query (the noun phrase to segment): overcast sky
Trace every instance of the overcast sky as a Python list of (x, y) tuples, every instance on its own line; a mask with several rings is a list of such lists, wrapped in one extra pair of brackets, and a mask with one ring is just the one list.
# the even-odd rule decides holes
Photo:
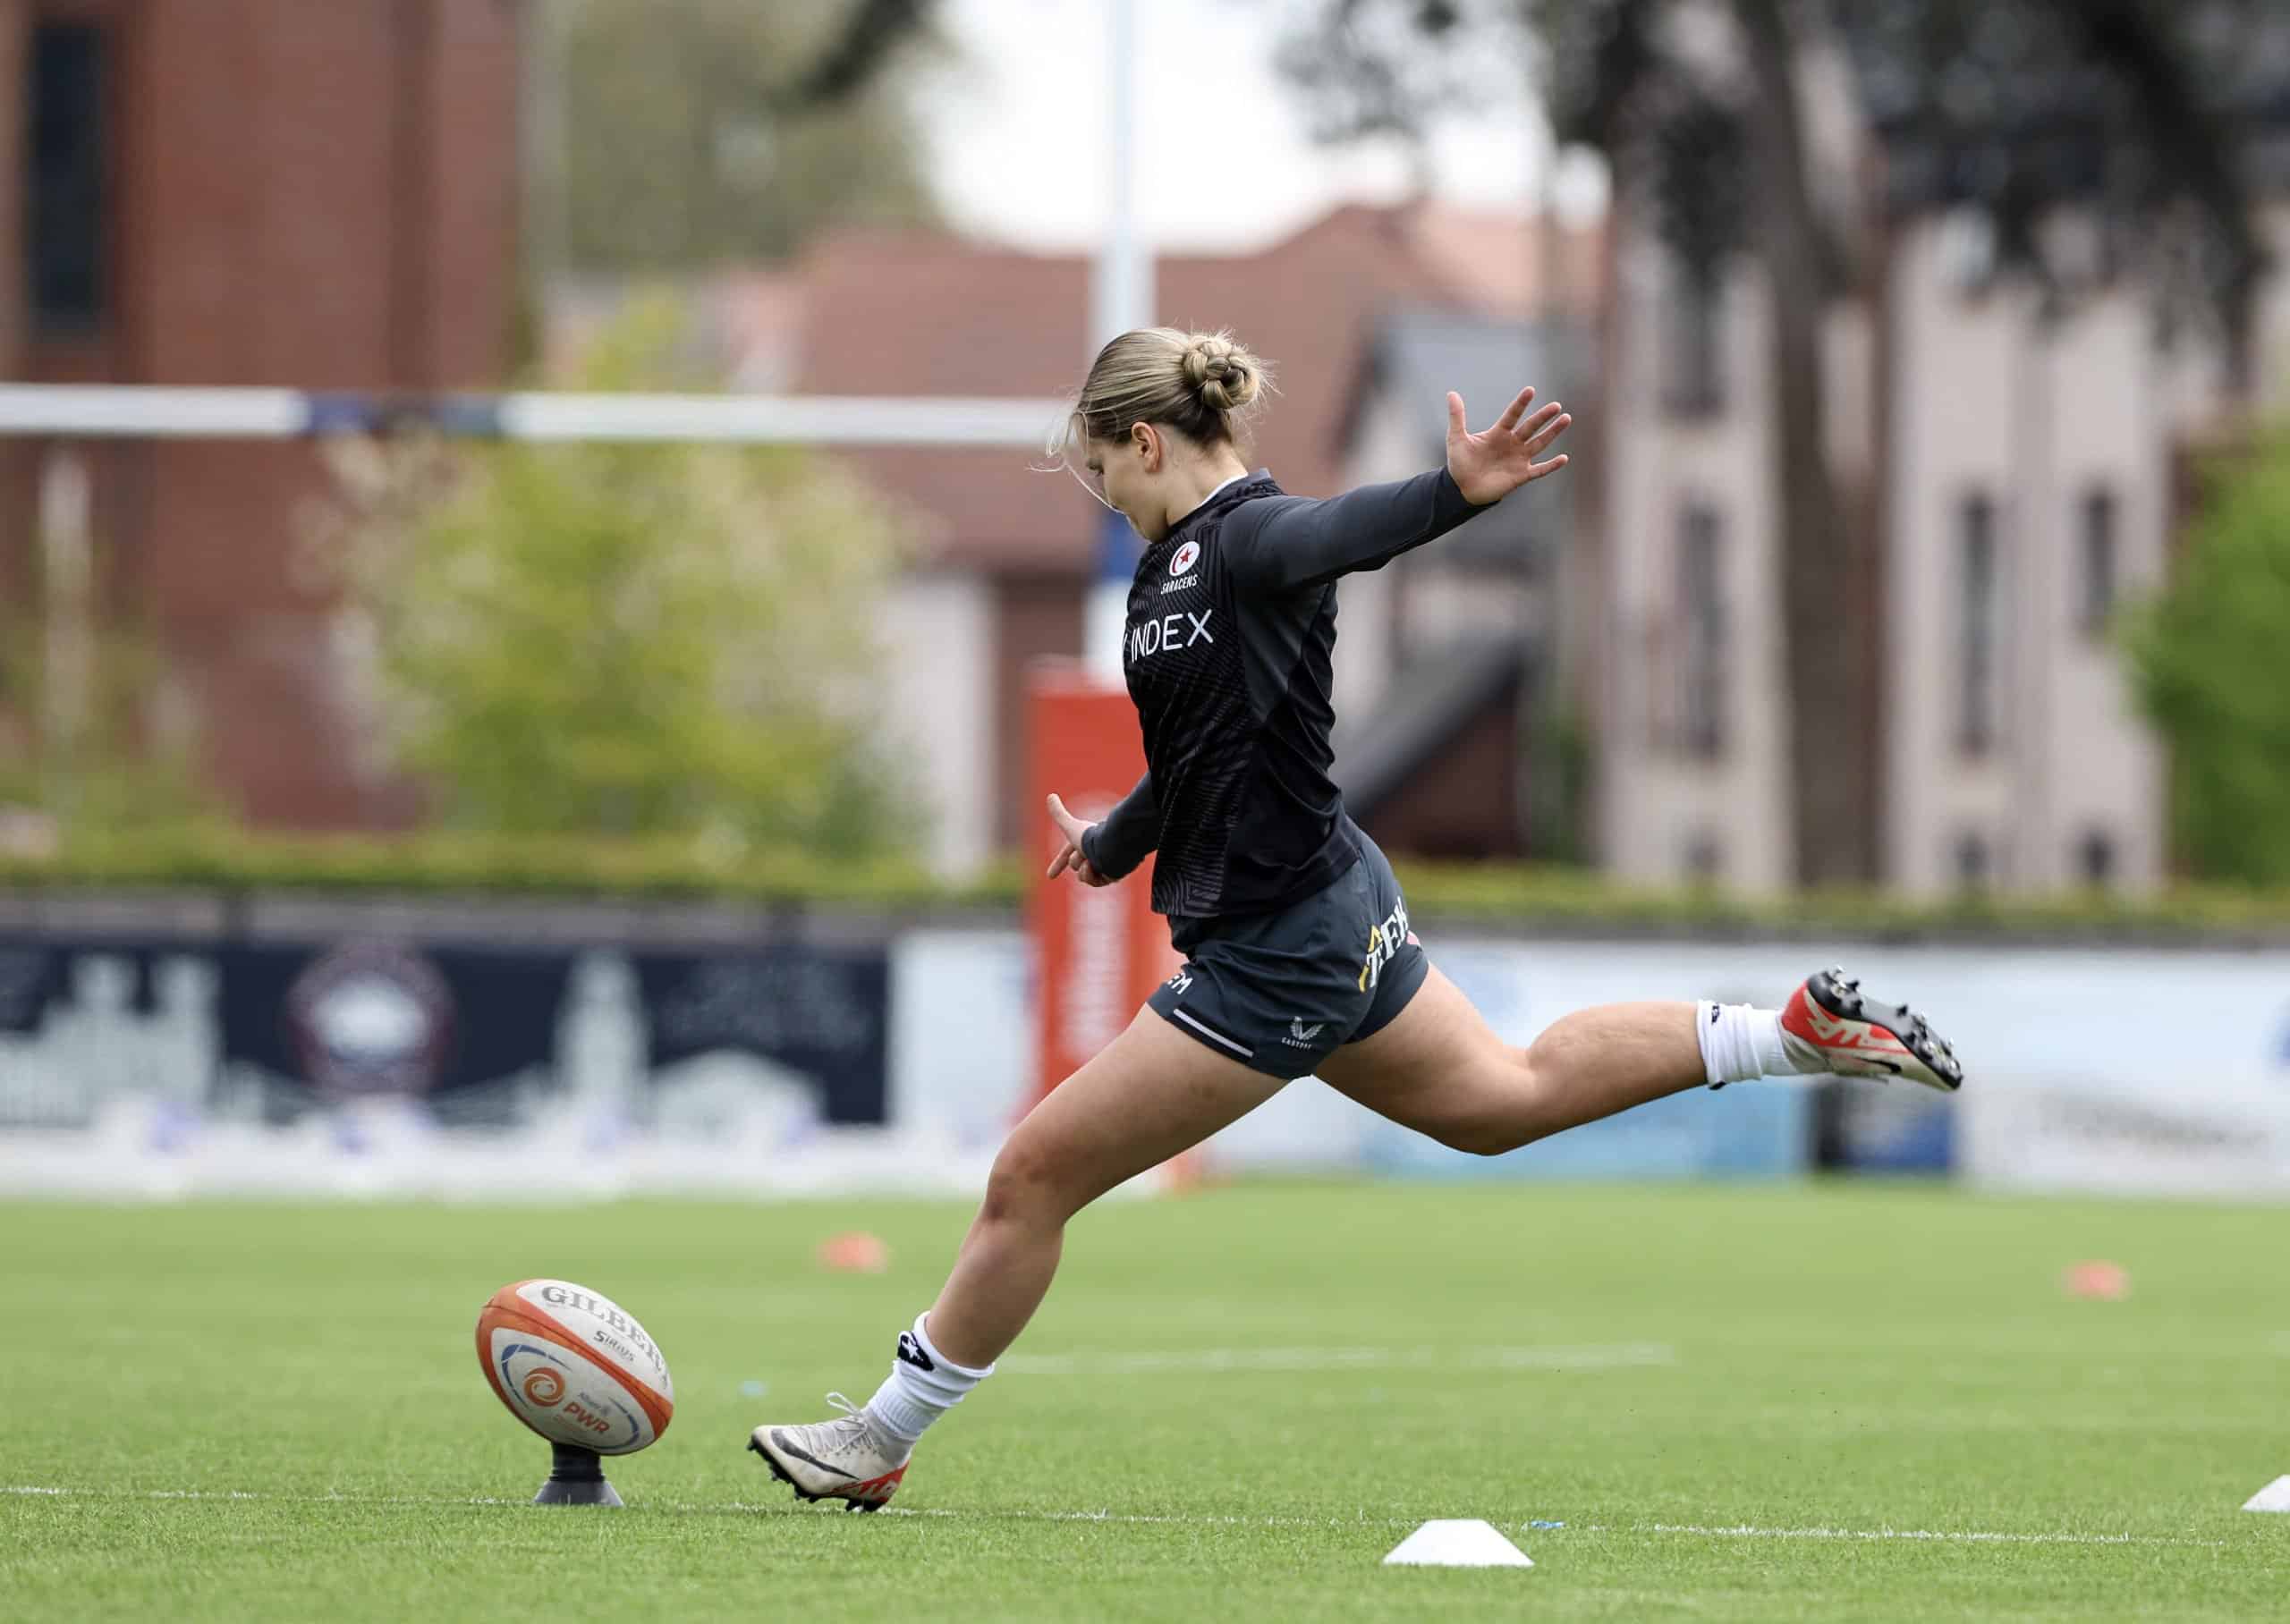
[[(1168, 250), (1254, 248), (1346, 199), (1392, 200), (1404, 192), (1410, 166), (1392, 147), (1318, 148), (1310, 140), (1302, 109), (1273, 65), (1281, 20), (1300, 0), (1138, 0), (1141, 147), (1136, 183), (1140, 218), (1150, 245)], [(941, 15), (963, 57), (937, 79), (928, 122), (940, 195), (958, 226), (978, 234), (1037, 249), (1073, 250), (1096, 243), (1111, 207), (1111, 166), (1107, 149), (1107, 19), (1103, 0), (946, 0)], [(1461, 202), (1508, 207), (1538, 198), (1550, 156), (1544, 124), (1522, 88), (1516, 99), (1448, 120), (1437, 131), (1432, 149), (1436, 191)], [(1571, 209), (1596, 208), (1604, 197), (1595, 162), (1559, 164), (1560, 201)]]

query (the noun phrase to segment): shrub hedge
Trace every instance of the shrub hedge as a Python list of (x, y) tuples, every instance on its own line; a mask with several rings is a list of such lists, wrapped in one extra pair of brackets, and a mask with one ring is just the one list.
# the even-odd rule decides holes
[[(805, 853), (712, 851), (687, 842), (531, 839), (432, 833), (403, 836), (289, 836), (202, 831), (72, 842), (49, 856), (0, 856), (0, 890), (55, 892), (177, 891), (495, 895), (532, 898), (721, 901), (799, 909), (912, 911), (1011, 910), (1022, 901), (1027, 877), (1013, 859), (970, 882), (951, 884), (912, 861), (825, 861)], [(2290, 895), (2184, 886), (2135, 900), (2093, 892), (2042, 896), (1985, 896), (1921, 903), (1880, 893), (1822, 892), (1751, 899), (1718, 890), (1633, 887), (1590, 871), (1525, 865), (1400, 863), (1412, 912), (1443, 925), (1660, 934), (1776, 934), (1834, 931), (1888, 937), (2033, 937), (2099, 941), (2209, 939), (2290, 941)]]

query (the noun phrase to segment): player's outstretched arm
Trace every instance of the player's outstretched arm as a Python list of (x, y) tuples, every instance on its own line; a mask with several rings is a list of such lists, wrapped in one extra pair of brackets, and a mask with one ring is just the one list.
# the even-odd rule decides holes
[(1281, 495), (1244, 502), (1231, 512), (1220, 531), (1220, 551), (1235, 584), (1246, 592), (1279, 593), (1319, 587), (1347, 573), (1372, 571), (1453, 529), (1481, 508), (1565, 465), (1565, 456), (1536, 461), (1572, 420), (1555, 402), (1527, 416), (1535, 392), (1531, 387), (1520, 395), (1489, 429), (1475, 436), (1464, 428), (1461, 397), (1449, 393), (1448, 466), (1406, 480), (1363, 486), (1324, 501)]

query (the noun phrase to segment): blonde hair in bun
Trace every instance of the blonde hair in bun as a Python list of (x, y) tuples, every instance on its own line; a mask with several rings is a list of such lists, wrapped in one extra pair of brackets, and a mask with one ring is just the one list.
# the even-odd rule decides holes
[(1246, 349), (1234, 342), (1227, 332), (1188, 334), (1181, 360), (1183, 376), (1206, 408), (1225, 414), (1245, 410), (1256, 400), (1262, 384), (1262, 366)]
[(1097, 356), (1052, 452), (1069, 455), (1075, 445), (1090, 438), (1119, 439), (1141, 420), (1173, 429), (1199, 445), (1244, 444), (1248, 425), (1272, 386), (1269, 367), (1226, 331), (1192, 333), (1167, 326), (1132, 330), (1110, 341)]

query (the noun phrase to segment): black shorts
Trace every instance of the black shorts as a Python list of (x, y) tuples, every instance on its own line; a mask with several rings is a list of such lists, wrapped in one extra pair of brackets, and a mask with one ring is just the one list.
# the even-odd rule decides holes
[(1337, 1046), (1370, 1036), (1394, 1019), (1424, 982), (1429, 961), (1411, 926), (1397, 881), (1379, 848), (1355, 830), (1361, 859), (1315, 894), (1274, 912), (1175, 923), (1171, 940), (1188, 962), (1150, 996), (1149, 1007), (1205, 1045), (1272, 1076), (1291, 1078), (1310, 1075)]

